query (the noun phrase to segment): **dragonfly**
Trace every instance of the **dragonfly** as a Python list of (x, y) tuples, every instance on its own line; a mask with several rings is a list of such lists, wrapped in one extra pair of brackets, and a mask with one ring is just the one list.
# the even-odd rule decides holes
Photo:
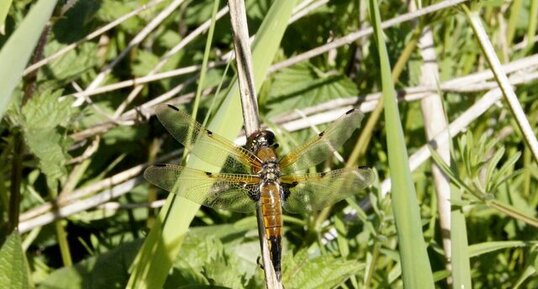
[[(178, 191), (177, 195), (204, 206), (244, 213), (251, 213), (260, 208), (263, 228), (266, 237), (272, 265), (279, 280), (281, 275), (281, 265), (283, 222), (282, 217), (283, 210), (289, 213), (305, 214), (313, 212), (352, 196), (371, 185), (376, 178), (372, 169), (365, 167), (354, 167), (314, 173), (308, 171), (334, 154), (336, 148), (341, 147), (359, 126), (363, 116), (359, 110), (351, 109), (335, 121), (325, 130), (292, 150), (282, 157), (278, 157), (277, 152), (278, 145), (274, 133), (268, 130), (260, 130), (248, 136), (246, 146), (236, 146), (232, 141), (209, 130), (191, 118), (189, 114), (172, 105), (162, 104), (155, 109), (157, 117), (170, 134), (190, 152), (206, 163), (222, 168), (219, 172), (210, 172), (172, 164), (156, 164), (148, 167), (143, 174), (150, 183), (170, 192)], [(180, 179), (181, 190), (174, 190), (174, 184)]]

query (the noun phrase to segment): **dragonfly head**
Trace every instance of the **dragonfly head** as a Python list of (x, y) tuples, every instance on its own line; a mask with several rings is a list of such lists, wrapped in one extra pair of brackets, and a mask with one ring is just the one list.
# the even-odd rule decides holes
[(257, 152), (260, 148), (265, 147), (269, 147), (275, 149), (278, 147), (278, 143), (276, 143), (275, 136), (271, 131), (266, 130), (262, 130), (254, 133), (247, 138), (247, 141), (246, 148), (254, 152)]

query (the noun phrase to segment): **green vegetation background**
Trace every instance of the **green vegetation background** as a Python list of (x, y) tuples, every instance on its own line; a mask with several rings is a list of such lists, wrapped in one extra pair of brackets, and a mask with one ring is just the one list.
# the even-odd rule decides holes
[[(147, 119), (151, 101), (175, 88), (174, 100), (190, 111), (196, 108), (199, 122), (212, 118), (223, 102), (235, 68), (226, 66), (223, 56), (233, 48), (229, 16), (217, 20), (209, 49), (206, 53), (207, 32), (197, 36), (166, 61), (160, 72), (200, 65), (205, 57), (220, 64), (209, 68), (202, 85), (205, 90), (195, 107), (193, 99), (200, 82), (198, 70), (145, 83), (136, 98), (126, 101), (134, 85), (83, 97), (73, 95), (86, 89), (95, 79), (163, 9), (175, 1), (162, 1), (89, 41), (82, 38), (141, 6), (145, 1), (110, 0), (60, 1), (41, 36), (41, 29), (20, 34), (21, 39), (35, 38), (35, 42), (8, 43), (9, 37), (21, 32), (34, 0), (4, 1), (0, 6), (0, 25), (6, 33), (0, 38), (0, 76), (2, 121), (0, 127), (0, 281), (9, 288), (151, 288), (151, 280), (131, 275), (134, 261), (151, 226), (157, 225), (159, 209), (148, 206), (157, 199), (167, 198), (167, 194), (150, 186), (141, 176), (143, 165), (168, 154), (168, 163), (181, 158), (180, 147), (154, 117)], [(535, 212), (538, 204), (537, 161), (524, 140), (504, 99), (465, 126), (466, 133), (454, 137), (451, 142), (452, 164), (443, 167), (453, 182), (452, 190), (463, 196), (451, 205), (465, 214), (465, 225), (453, 228), (459, 237), (465, 231), (469, 246), (465, 254), (470, 267), (456, 266), (472, 283), (473, 288), (538, 288)], [(391, 195), (385, 195), (379, 183), (369, 190), (314, 215), (286, 215), (283, 266), (285, 288), (403, 288), (403, 284), (397, 233)], [(505, 1), (485, 1), (471, 7), (451, 6), (384, 30), (389, 59), (396, 71), (395, 89), (403, 95), (420, 85), (420, 68), (424, 63), (415, 43), (427, 24), (433, 32), (440, 84), (490, 68), (471, 23), (472, 12), (479, 17), (502, 64), (534, 56), (538, 50), (535, 40), (538, 1)], [(371, 35), (281, 69), (269, 71), (258, 95), (261, 120), (277, 133), (284, 151), (315, 134), (310, 128), (288, 133), (276, 122), (280, 116), (318, 106), (328, 111), (340, 107), (336, 101), (359, 104), (382, 90), (381, 51)], [(166, 282), (154, 288), (263, 288), (263, 274), (257, 263), (259, 251), (255, 216), (200, 208), (172, 260), (154, 260), (167, 273)], [(214, 1), (184, 1), (121, 60), (105, 78), (100, 87), (148, 75), (167, 52), (212, 17)], [(371, 25), (366, 1), (336, 0), (320, 6), (288, 25), (272, 63), (276, 64)], [(446, 269), (439, 219), (431, 159), (414, 170), (412, 175), (420, 208), (422, 237), (426, 241), (430, 268), (413, 268), (433, 271), (436, 288), (447, 288), (452, 276)], [(376, 168), (380, 183), (390, 176), (385, 119), (379, 117), (356, 164)], [(414, 154), (427, 142), (420, 102), (406, 99), (398, 104), (408, 154)], [(459, 90), (436, 87), (450, 123), (461, 115), (493, 87), (467, 88), (464, 80)], [(536, 75), (538, 65), (531, 65), (510, 75), (529, 75), (514, 88), (535, 135), (538, 118)], [(271, 8), (273, 0), (246, 1), (250, 34), (255, 34)], [(414, 10), (403, 1), (378, 1), (382, 21), (394, 18)], [(76, 48), (19, 79), (25, 66), (51, 55), (75, 42)], [(42, 217), (60, 207), (78, 212), (53, 222)], [(339, 151), (346, 161), (355, 149), (359, 132)], [(332, 158), (317, 169), (342, 167), (346, 164)], [(440, 2), (412, 1), (420, 8)], [(99, 203), (96, 198), (118, 194)], [(11, 231), (18, 224), (21, 229), (20, 235)]]

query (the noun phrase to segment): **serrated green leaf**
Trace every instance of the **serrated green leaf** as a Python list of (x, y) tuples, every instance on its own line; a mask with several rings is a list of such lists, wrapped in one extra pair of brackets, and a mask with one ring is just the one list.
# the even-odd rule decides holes
[(321, 256), (309, 258), (305, 249), (296, 254), (293, 258), (287, 258), (284, 268), (284, 283), (287, 288), (299, 288), (303, 289), (316, 288), (331, 288), (345, 282), (351, 276), (364, 269), (364, 264), (354, 261), (338, 259), (331, 256)]
[(350, 79), (343, 75), (335, 72), (323, 73), (318, 70), (310, 64), (306, 63), (302, 63), (285, 69), (274, 76), (271, 87), (268, 93), (267, 105), (272, 111), (280, 113), (288, 111), (292, 109), (299, 109), (312, 106), (333, 99), (357, 96), (358, 91), (355, 85)]
[(124, 288), (129, 274), (128, 269), (136, 253), (137, 248), (142, 244), (139, 240), (134, 242), (126, 243), (115, 249), (98, 257), (91, 257), (71, 267), (65, 267), (51, 273), (39, 286), (40, 289), (73, 289)]
[[(71, 81), (80, 77), (84, 73), (98, 64), (99, 58), (94, 56), (97, 52), (98, 47), (95, 43), (89, 42), (85, 42), (77, 46), (77, 49), (70, 51), (61, 57), (52, 62), (47, 65), (46, 73), (40, 74), (38, 80), (40, 90), (51, 89), (57, 89), (64, 86)], [(47, 45), (45, 51), (45, 55), (49, 56), (66, 46), (54, 41)], [(54, 75), (54, 78), (51, 80), (49, 75)]]
[(67, 173), (65, 165), (68, 158), (67, 149), (69, 142), (66, 136), (60, 133), (59, 128), (66, 125), (74, 111), (72, 107), (72, 101), (67, 99), (60, 101), (61, 90), (54, 93), (47, 91), (40, 95), (34, 96), (22, 109), (23, 119), (23, 131), (26, 142), (29, 148), (39, 160), (39, 166), (51, 181), (59, 178)]
[[(197, 228), (193, 229), (188, 235), (184, 241), (183, 246), (183, 253), (178, 256), (174, 266), (174, 272), (167, 280), (165, 288), (176, 288), (184, 286), (206, 285), (217, 286), (223, 286), (227, 288), (244, 288), (252, 274), (242, 269), (246, 260), (242, 260), (234, 253), (230, 249), (234, 248), (229, 243), (223, 244), (221, 239), (225, 238), (229, 242), (232, 236), (242, 236), (236, 233), (243, 231), (234, 228), (230, 225), (219, 225)], [(236, 243), (241, 244), (241, 238)]]
[(25, 257), (21, 245), (21, 240), (18, 232), (13, 232), (5, 241), (0, 250), (0, 283), (2, 288), (9, 289), (22, 289), (29, 288), (29, 283), (25, 261)]

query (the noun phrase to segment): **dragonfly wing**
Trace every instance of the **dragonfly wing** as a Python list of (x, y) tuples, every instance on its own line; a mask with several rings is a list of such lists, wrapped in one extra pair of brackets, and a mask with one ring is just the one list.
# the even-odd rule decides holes
[(250, 172), (250, 168), (252, 164), (260, 164), (258, 158), (249, 151), (241, 147), (236, 146), (229, 140), (224, 137), (214, 133), (207, 129), (191, 118), (191, 116), (172, 105), (162, 104), (157, 107), (156, 112), (158, 118), (163, 125), (172, 136), (188, 150), (207, 163), (221, 167), (230, 171)]
[(318, 210), (354, 195), (371, 185), (375, 179), (375, 175), (372, 169), (368, 168), (347, 168), (327, 172), (307, 174), (300, 176), (282, 176), (281, 181), (286, 193), (290, 194), (285, 198), (284, 209), (291, 213), (307, 213)]
[(176, 190), (178, 195), (191, 201), (211, 208), (228, 210), (236, 212), (247, 213), (253, 212), (256, 207), (256, 202), (251, 197), (258, 194), (260, 179), (255, 175), (236, 174), (212, 173), (169, 164), (161, 164), (148, 167), (144, 173), (144, 177), (151, 183), (165, 190), (176, 193), (173, 189), (178, 178), (181, 178), (181, 183), (178, 185), (184, 188)]
[(280, 160), (280, 167), (285, 172), (304, 170), (314, 166), (325, 160), (335, 152), (337, 148), (341, 147), (357, 128), (359, 128), (363, 115), (358, 109), (352, 109), (331, 124), (327, 129), (290, 152)]

